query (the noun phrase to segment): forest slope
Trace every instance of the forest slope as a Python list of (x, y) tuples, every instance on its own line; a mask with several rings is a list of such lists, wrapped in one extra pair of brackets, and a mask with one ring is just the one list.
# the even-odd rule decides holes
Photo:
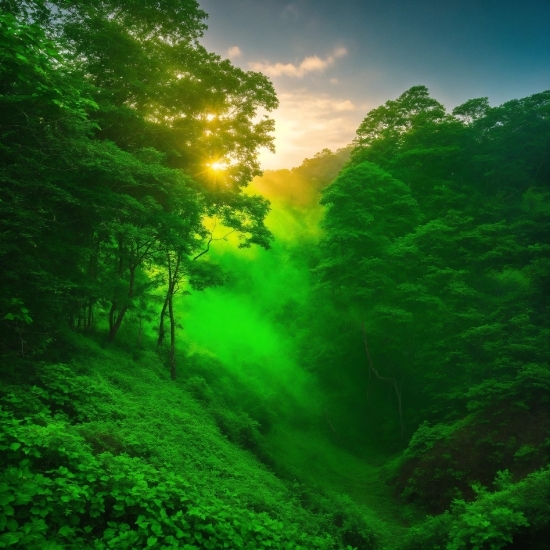
[(174, 385), (167, 370), (155, 353), (145, 350), (131, 354), (120, 349), (105, 349), (88, 338), (73, 338), (68, 363), (40, 364), (35, 372), (28, 370), (26, 383), (13, 377), (12, 383), (2, 385), (2, 501), (4, 505), (2, 547), (47, 548), (258, 548), (265, 547), (288, 548), (379, 548), (385, 531), (380, 522), (339, 494), (317, 491), (295, 481), (282, 481), (250, 452), (266, 456), (255, 422), (241, 412), (240, 417), (210, 392), (204, 380), (195, 377)]

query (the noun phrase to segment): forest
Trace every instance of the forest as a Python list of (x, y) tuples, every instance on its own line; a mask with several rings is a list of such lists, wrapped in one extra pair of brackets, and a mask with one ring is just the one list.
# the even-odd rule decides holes
[(0, 533), (0, 548), (39, 550), (74, 549), (238, 549), (453, 550), (546, 549), (550, 538), (550, 90), (490, 107), (488, 98), (473, 98), (449, 111), (420, 84), (366, 113), (352, 144), (335, 152), (326, 148), (293, 169), (260, 171), (259, 148), (273, 148), (274, 112), (279, 103), (272, 82), (260, 72), (244, 71), (200, 45), (207, 18), (196, 0), (0, 0)]

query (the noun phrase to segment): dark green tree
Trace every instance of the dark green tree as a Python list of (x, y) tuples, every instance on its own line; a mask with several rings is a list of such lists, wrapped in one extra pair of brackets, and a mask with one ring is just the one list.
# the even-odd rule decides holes
[[(369, 365), (361, 346), (360, 323), (365, 322), (373, 364), (382, 377), (395, 379), (402, 390), (404, 418), (409, 435), (421, 421), (442, 422), (462, 419), (474, 409), (480, 422), (492, 407), (503, 415), (513, 414), (512, 400), (541, 415), (539, 392), (548, 360), (548, 290), (540, 285), (548, 276), (548, 265), (543, 257), (547, 250), (550, 116), (548, 91), (491, 108), (484, 99), (471, 101), (455, 109), (455, 116), (447, 115), (440, 104), (429, 97), (424, 87), (415, 87), (370, 113), (360, 127), (351, 160), (335, 181), (324, 190), (321, 202), (326, 208), (317, 266), (318, 296), (333, 305), (326, 309), (333, 345), (326, 347), (327, 334), (314, 320), (311, 325), (322, 334), (318, 349), (310, 352), (327, 381), (347, 378), (348, 400), (365, 401)], [(397, 419), (393, 406), (384, 403), (371, 388), (369, 398), (376, 406), (368, 406), (369, 421), (363, 424), (370, 437), (388, 438), (387, 430), (375, 430), (373, 425), (387, 426), (387, 418)], [(506, 463), (496, 461), (487, 466), (488, 478)], [(343, 372), (331, 374), (329, 366), (338, 363), (349, 365)]]
[[(197, 41), (204, 29), (205, 15), (194, 0), (178, 0), (159, 3), (103, 2), (2, 2), (1, 39), (5, 54), (1, 68), (2, 108), (1, 135), (3, 223), (1, 253), (6, 275), (6, 292), (2, 307), (7, 350), (37, 351), (68, 327), (87, 331), (103, 314), (109, 322), (109, 339), (113, 341), (126, 317), (159, 280), (150, 274), (162, 251), (172, 249), (185, 265), (206, 246), (209, 236), (202, 221), (216, 215), (228, 230), (240, 233), (242, 246), (258, 245), (268, 247), (271, 236), (263, 222), (269, 208), (265, 199), (242, 192), (259, 168), (255, 155), (260, 146), (271, 147), (273, 122), (267, 118), (254, 122), (258, 108), (272, 109), (278, 104), (270, 82), (258, 73), (246, 73), (208, 52)], [(177, 230), (179, 242), (174, 249), (170, 235)], [(164, 259), (157, 267), (167, 267)]]

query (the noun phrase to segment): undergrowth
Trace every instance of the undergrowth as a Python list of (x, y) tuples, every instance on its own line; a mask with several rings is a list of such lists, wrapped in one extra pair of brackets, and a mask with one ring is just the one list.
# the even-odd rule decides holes
[[(529, 408), (530, 425), (523, 406), (502, 400), (484, 410), (475, 410), (455, 424), (421, 425), (403, 454), (388, 466), (402, 497), (434, 511), (424, 521), (415, 519), (403, 540), (404, 523), (393, 525), (391, 519), (381, 520), (378, 512), (303, 476), (292, 452), (285, 462), (266, 438), (274, 412), (253, 418), (249, 409), (226, 399), (214, 382), (199, 375), (200, 355), (190, 358), (189, 376), (173, 382), (160, 356), (147, 349), (132, 352), (116, 347), (105, 348), (91, 339), (74, 335), (68, 354), (73, 359), (26, 364), (24, 381), (15, 368), (5, 369), (0, 394), (0, 548), (59, 549), (155, 548), (211, 549), (224, 548), (325, 549), (488, 550), (532, 548), (541, 550), (549, 529), (550, 505), (550, 470), (544, 467), (549, 442), (539, 441), (546, 430), (547, 417), (544, 406)], [(490, 414), (503, 420), (489, 431), (483, 417)], [(211, 359), (204, 372), (210, 379), (216, 366)], [(510, 463), (510, 469), (493, 471), (493, 464)]]
[(495, 490), (491, 491), (480, 485), (474, 485), (476, 496), (472, 502), (466, 502), (462, 499), (455, 499), (449, 510), (439, 516), (429, 517), (425, 523), (409, 531), (404, 547), (408, 550), (440, 549), (451, 550), (469, 549), (474, 550), (498, 550), (502, 548), (515, 549), (539, 549), (548, 548), (550, 505), (550, 469), (546, 467), (529, 475), (518, 483), (513, 483), (508, 471), (499, 472), (494, 482)]
[(37, 549), (86, 548), (275, 548), (366, 549), (380, 547), (380, 540), (365, 511), (341, 495), (317, 492), (297, 482), (281, 481), (258, 457), (269, 458), (257, 423), (243, 411), (226, 408), (222, 396), (216, 396), (204, 379), (195, 376), (174, 384), (156, 354), (145, 350), (133, 358), (114, 348), (106, 349), (85, 338), (75, 338), (72, 362), (33, 364), (33, 373), (24, 383), (15, 375), (2, 386), (0, 409), (0, 443), (1, 457), (0, 500), (4, 512), (0, 517), (0, 547)]

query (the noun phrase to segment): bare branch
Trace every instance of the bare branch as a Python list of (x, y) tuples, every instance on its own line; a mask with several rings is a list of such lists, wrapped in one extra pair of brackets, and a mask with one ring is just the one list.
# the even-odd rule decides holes
[(196, 256), (193, 258), (193, 262), (199, 258), (203, 255), (209, 252), (210, 248), (210, 244), (214, 241), (227, 240), (228, 236), (237, 231), (236, 229), (231, 230), (222, 237), (214, 238), (214, 232), (216, 228), (217, 224), (217, 218), (214, 218), (214, 226), (211, 231), (209, 240), (208, 240), (206, 248)]

